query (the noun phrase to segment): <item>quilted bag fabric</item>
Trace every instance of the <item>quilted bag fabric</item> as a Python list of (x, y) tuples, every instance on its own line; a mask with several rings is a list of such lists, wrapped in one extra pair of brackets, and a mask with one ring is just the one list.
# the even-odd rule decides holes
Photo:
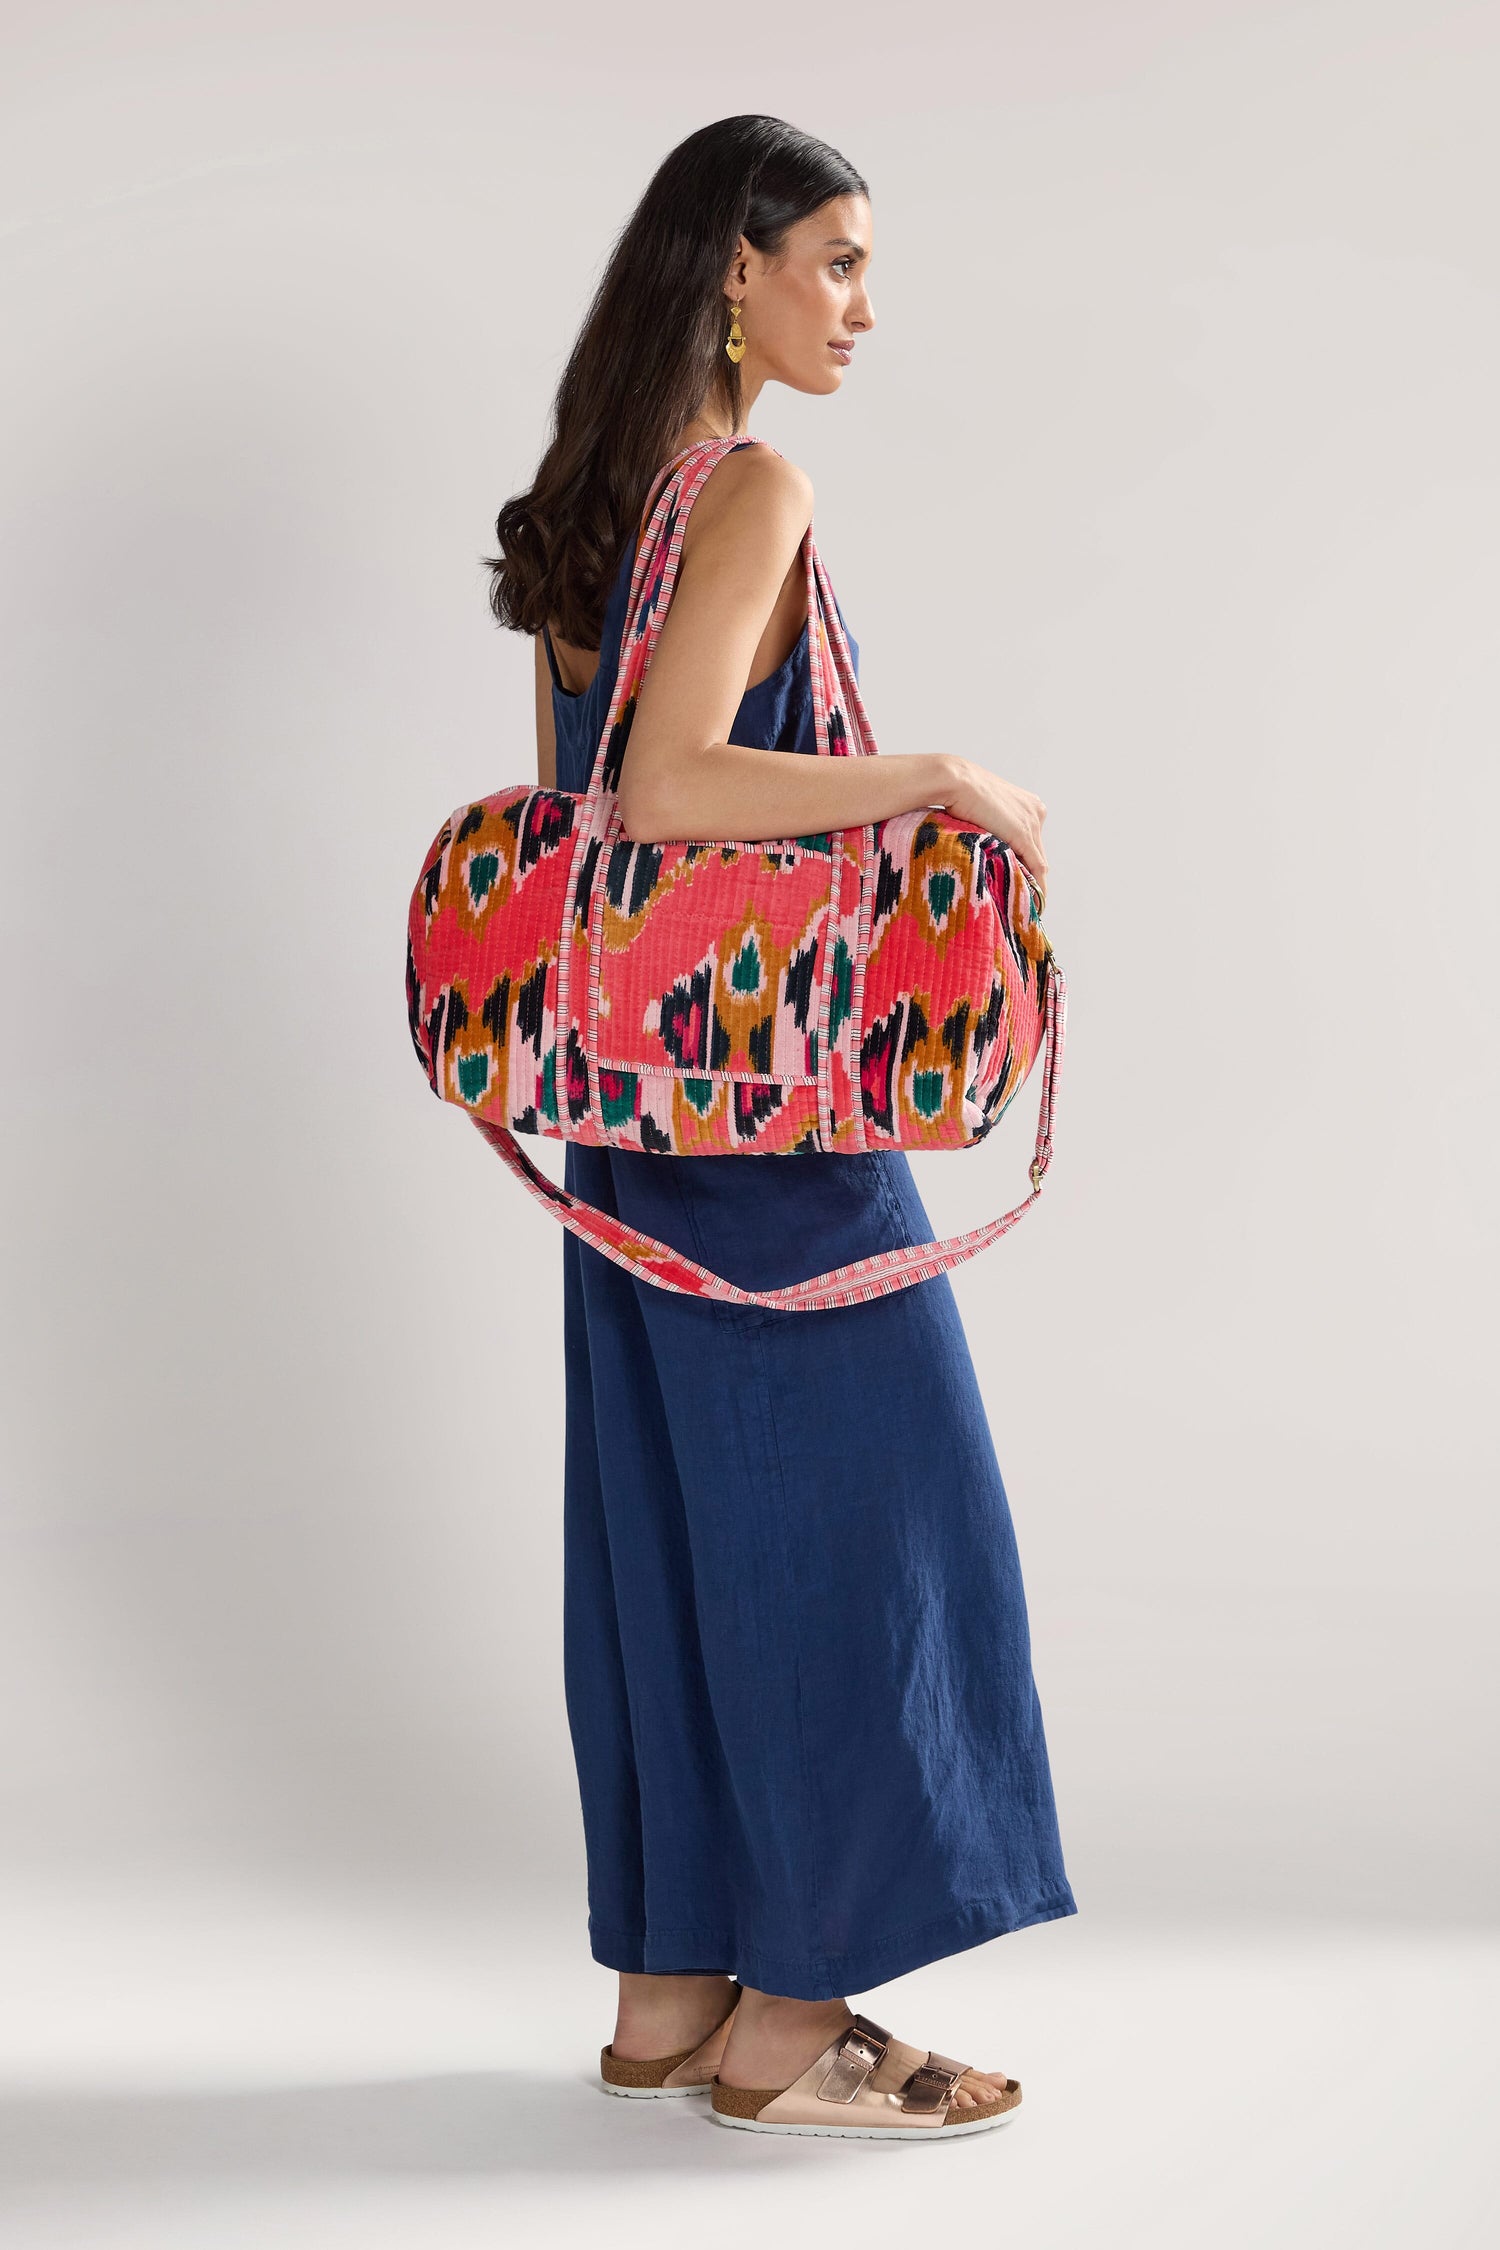
[[(925, 1279), (974, 1255), (1014, 1224), (1038, 1197), (1047, 1167), (1065, 1017), (1065, 981), (1039, 919), (1037, 888), (1011, 846), (940, 809), (921, 809), (859, 828), (755, 841), (634, 842), (623, 830), (616, 794), (640, 690), (673, 594), (688, 512), (718, 460), (753, 439), (746, 435), (689, 446), (661, 471), (644, 508), (615, 687), (586, 794), (519, 783), (457, 807), (432, 841), (409, 904), (406, 968), (408, 1019), (416, 1053), (435, 1095), (463, 1110), (542, 1204), (595, 1248), (655, 1285), (693, 1295), (800, 1311), (854, 1302)], [(894, 1249), (778, 1290), (747, 1291), (556, 1186), (519, 1148), (523, 1132), (673, 1156), (969, 1148), (993, 1130), (1046, 1046), (1030, 1196), (1013, 1210), (958, 1237)], [(803, 541), (817, 754), (878, 754), (834, 598), (809, 525)]]

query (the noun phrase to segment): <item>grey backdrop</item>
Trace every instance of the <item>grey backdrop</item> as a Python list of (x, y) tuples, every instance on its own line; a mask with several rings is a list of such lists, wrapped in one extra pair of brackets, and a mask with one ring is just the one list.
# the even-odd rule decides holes
[[(978, 10), (537, 15), (473, 5), (107, 8), (7, 9), (0, 386), (8, 1038), (0, 1708), (4, 1857), (18, 1886), (244, 1880), (555, 1906), (582, 1949), (583, 1859), (560, 1684), (561, 1235), (420, 1077), (403, 1021), (403, 914), (425, 844), (453, 802), (533, 772), (531, 646), (493, 627), (479, 555), (538, 454), (553, 386), (611, 239), (666, 148), (715, 115), (769, 108), (831, 139), (872, 180), (876, 330), (834, 399), (766, 392), (752, 423), (812, 474), (818, 541), (856, 636), (882, 748), (953, 742), (1048, 800), (1049, 929), (1071, 985), (1068, 1045), (1047, 1194), (1024, 1227), (955, 1277), (1019, 1530), (1068, 1863), (1085, 1917), (1474, 1925), (1499, 1898), (1493, 1789), (1495, 892), (1500, 18), (1450, 1), (1140, 0)], [(1036, 1115), (1033, 1083), (983, 1153), (917, 1160), (929, 1211), (946, 1230), (1019, 1198)]]

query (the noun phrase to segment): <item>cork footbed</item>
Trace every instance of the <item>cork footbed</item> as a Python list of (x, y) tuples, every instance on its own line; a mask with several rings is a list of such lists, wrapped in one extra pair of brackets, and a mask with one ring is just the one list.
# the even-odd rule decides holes
[[(715, 2076), (711, 2082), (711, 2103), (714, 2110), (724, 2114), (753, 2120), (783, 2089), (743, 2089), (727, 2087)], [(1022, 2096), (1019, 2081), (1008, 2079), (1005, 2092), (993, 2101), (976, 2103), (952, 2114), (941, 2128), (922, 2128), (874, 2125), (868, 2129), (879, 2132), (946, 2131), (949, 2124), (972, 2123), (1001, 2114), (1017, 2106)], [(830, 2124), (837, 2124), (837, 2118), (830, 2114)]]
[(671, 2072), (696, 2052), (700, 2042), (665, 2057), (642, 2060), (634, 2060), (613, 2057), (612, 2042), (602, 2049), (600, 2063), (601, 2075), (607, 2083), (629, 2086), (646, 2087), (660, 2086)]

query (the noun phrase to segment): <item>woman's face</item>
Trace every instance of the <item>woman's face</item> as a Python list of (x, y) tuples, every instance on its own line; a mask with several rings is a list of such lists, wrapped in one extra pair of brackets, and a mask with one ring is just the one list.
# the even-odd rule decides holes
[(725, 293), (742, 304), (740, 320), (747, 344), (740, 372), (751, 397), (763, 381), (773, 379), (805, 393), (828, 393), (840, 389), (857, 340), (875, 324), (866, 280), (873, 248), (870, 203), (862, 195), (836, 198), (791, 227), (783, 258), (773, 265), (748, 245), (735, 274), (744, 278)]

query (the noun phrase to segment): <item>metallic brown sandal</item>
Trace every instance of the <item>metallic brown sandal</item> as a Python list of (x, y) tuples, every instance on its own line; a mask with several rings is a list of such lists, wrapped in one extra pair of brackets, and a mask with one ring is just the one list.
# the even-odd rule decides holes
[(664, 2057), (640, 2061), (614, 2057), (612, 2042), (601, 2050), (600, 2083), (608, 2094), (638, 2098), (667, 2098), (707, 2092), (722, 2058), (740, 1991), (737, 1987), (726, 2018), (699, 2045)]
[(791, 2085), (781, 2090), (724, 2087), (715, 2074), (710, 2091), (715, 2122), (737, 2129), (759, 2132), (920, 2142), (960, 2137), (1008, 2123), (1022, 2099), (1019, 2081), (1007, 2077), (1002, 2095), (948, 2118), (956, 2090), (968, 2066), (940, 2054), (911, 2047), (860, 2014)]

